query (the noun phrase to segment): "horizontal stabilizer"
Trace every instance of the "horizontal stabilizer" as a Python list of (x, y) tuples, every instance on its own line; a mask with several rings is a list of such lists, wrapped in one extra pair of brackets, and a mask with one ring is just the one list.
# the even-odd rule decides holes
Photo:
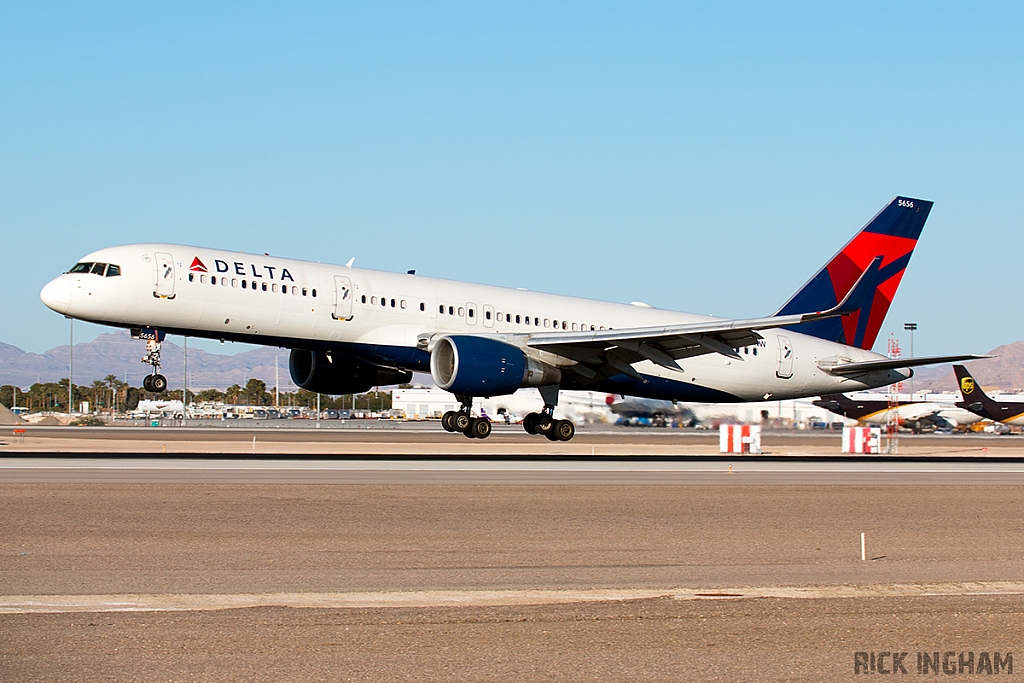
[(990, 358), (989, 355), (963, 354), (959, 355), (885, 359), (840, 363), (831, 365), (819, 364), (821, 369), (833, 375), (846, 376), (853, 376), (876, 372), (929, 365)]

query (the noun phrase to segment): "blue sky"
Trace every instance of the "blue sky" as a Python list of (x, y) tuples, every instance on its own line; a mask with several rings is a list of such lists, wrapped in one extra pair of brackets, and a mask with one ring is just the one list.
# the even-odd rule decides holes
[[(1024, 337), (1018, 305), (1024, 90), (1023, 5), (972, 3), (518, 3), (340, 3), (8, 4), (0, 32), (0, 222), (7, 281), (0, 340), (37, 352), (65, 342), (68, 322), (38, 302), (44, 282), (96, 247), (156, 239), (343, 263), (353, 256), (363, 266), (614, 300), (726, 316), (770, 314), (887, 201), (899, 193), (935, 201), (935, 207), (878, 342), (910, 320), (917, 321), (916, 353), (980, 352)], [(76, 324), (76, 339), (89, 339), (104, 330)]]

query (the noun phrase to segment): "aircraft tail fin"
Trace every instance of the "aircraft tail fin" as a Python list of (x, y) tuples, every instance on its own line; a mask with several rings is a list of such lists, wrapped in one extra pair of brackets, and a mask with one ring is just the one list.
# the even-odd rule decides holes
[(846, 245), (779, 309), (776, 315), (800, 314), (831, 309), (844, 299), (858, 282), (863, 282), (857, 293), (856, 310), (848, 315), (798, 324), (788, 328), (797, 332), (868, 350), (873, 346), (934, 202), (900, 196), (895, 198), (878, 213)]
[(964, 365), (954, 365), (953, 367), (959, 388), (965, 404), (969, 404), (980, 403), (984, 408), (988, 408), (992, 400), (984, 391)]

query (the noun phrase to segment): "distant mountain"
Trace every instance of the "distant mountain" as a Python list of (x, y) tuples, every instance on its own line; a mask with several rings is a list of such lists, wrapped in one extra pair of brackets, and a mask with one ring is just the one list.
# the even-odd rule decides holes
[[(189, 387), (198, 391), (207, 388), (223, 389), (233, 384), (243, 385), (250, 378), (262, 379), (270, 388), (274, 386), (276, 357), (279, 367), (280, 389), (291, 391), (295, 389), (288, 371), (289, 350), (270, 347), (263, 347), (233, 355), (222, 355), (192, 348), (188, 352)], [(111, 374), (138, 387), (150, 368), (139, 361), (145, 352), (145, 342), (131, 339), (127, 330), (101, 334), (91, 342), (75, 344), (74, 361), (74, 383), (84, 386)], [(0, 343), (0, 385), (11, 384), (26, 388), (37, 381), (52, 382), (68, 376), (69, 346), (63, 345), (41, 354), (29, 353), (9, 344)], [(172, 388), (180, 388), (183, 375), (183, 351), (181, 346), (166, 340), (162, 347), (163, 371)]]
[[(1000, 346), (989, 352), (994, 358), (963, 363), (986, 390), (993, 389), (1009, 392), (1024, 390), (1024, 341), (1017, 341), (1010, 344)], [(951, 365), (947, 364), (928, 368), (920, 369), (914, 377), (914, 391), (957, 391), (957, 384)]]

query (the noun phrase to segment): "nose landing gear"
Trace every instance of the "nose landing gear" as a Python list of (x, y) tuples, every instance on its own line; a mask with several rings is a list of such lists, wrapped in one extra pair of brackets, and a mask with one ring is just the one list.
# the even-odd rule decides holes
[(166, 377), (160, 374), (161, 362), (161, 343), (159, 340), (159, 334), (154, 334), (155, 338), (147, 339), (147, 353), (141, 360), (142, 363), (152, 366), (152, 373), (143, 378), (143, 390), (154, 393), (162, 393), (168, 389), (168, 383)]

